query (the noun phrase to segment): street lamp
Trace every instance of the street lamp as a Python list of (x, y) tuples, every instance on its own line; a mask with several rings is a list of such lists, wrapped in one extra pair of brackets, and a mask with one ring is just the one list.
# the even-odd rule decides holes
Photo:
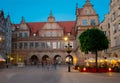
[(69, 42), (67, 44), (66, 46), (65, 44), (66, 51), (68, 54), (66, 57), (66, 61), (68, 64), (68, 72), (71, 72), (70, 65), (72, 62), (72, 56), (70, 54), (72, 51), (72, 46), (71, 46), (69, 41), (67, 36), (66, 38), (65, 36), (64, 40)]
[(0, 35), (0, 43), (1, 43), (3, 39), (2, 38)]

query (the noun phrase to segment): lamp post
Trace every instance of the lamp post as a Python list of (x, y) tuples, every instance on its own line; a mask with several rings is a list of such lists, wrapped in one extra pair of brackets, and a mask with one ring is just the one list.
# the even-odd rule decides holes
[(68, 41), (67, 45), (65, 45), (66, 51), (68, 54), (66, 57), (66, 61), (68, 64), (68, 72), (71, 72), (70, 65), (72, 61), (72, 56), (69, 54), (72, 52), (72, 48), (71, 50), (72, 46), (70, 45), (70, 41), (69, 43), (68, 38), (66, 37), (63, 39), (66, 41)]

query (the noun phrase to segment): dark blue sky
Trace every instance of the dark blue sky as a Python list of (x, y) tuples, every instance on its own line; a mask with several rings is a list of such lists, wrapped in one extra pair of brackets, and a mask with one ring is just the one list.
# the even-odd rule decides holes
[[(0, 0), (0, 10), (4, 10), (4, 11), (5, 16), (9, 14), (11, 18), (11, 21), (14, 23), (20, 23), (21, 19), (21, 18), (23, 15), (27, 23), (28, 22), (32, 22), (47, 21), (47, 17), (49, 16), (50, 11), (52, 11), (54, 18), (55, 16), (56, 21), (74, 21), (76, 19), (75, 12), (76, 7), (76, 3), (78, 3), (79, 8), (83, 6), (86, 0)], [(94, 9), (95, 9), (100, 18), (100, 22), (101, 21), (104, 19), (104, 15), (108, 13), (109, 12), (109, 8), (110, 0), (90, 0), (90, 2), (94, 5)]]

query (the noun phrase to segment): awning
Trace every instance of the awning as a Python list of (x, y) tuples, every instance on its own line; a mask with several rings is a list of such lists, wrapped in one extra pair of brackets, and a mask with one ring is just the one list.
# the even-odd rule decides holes
[(0, 53), (0, 61), (4, 61), (2, 62), (6, 61), (2, 56)]

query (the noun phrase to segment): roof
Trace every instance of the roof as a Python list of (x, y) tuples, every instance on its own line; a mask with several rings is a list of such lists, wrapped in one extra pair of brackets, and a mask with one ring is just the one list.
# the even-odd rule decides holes
[[(72, 32), (70, 33), (74, 35), (74, 33), (75, 21), (61, 21), (59, 22), (54, 22), (57, 23), (63, 28), (64, 28), (65, 32), (64, 30), (65, 34), (68, 32)], [(47, 22), (30, 22), (26, 23), (30, 29), (31, 34), (38, 33), (39, 29), (43, 27)], [(21, 24), (16, 24), (16, 27), (20, 25)]]
[(72, 32), (70, 33), (74, 35), (75, 23), (75, 21), (64, 21), (62, 22), (58, 22), (58, 24), (62, 26), (64, 28), (65, 32), (65, 33), (70, 32)]
[(37, 33), (40, 28), (42, 28), (42, 26), (46, 23), (44, 22), (30, 22), (32, 23), (27, 23), (28, 27), (30, 28), (31, 34)]

